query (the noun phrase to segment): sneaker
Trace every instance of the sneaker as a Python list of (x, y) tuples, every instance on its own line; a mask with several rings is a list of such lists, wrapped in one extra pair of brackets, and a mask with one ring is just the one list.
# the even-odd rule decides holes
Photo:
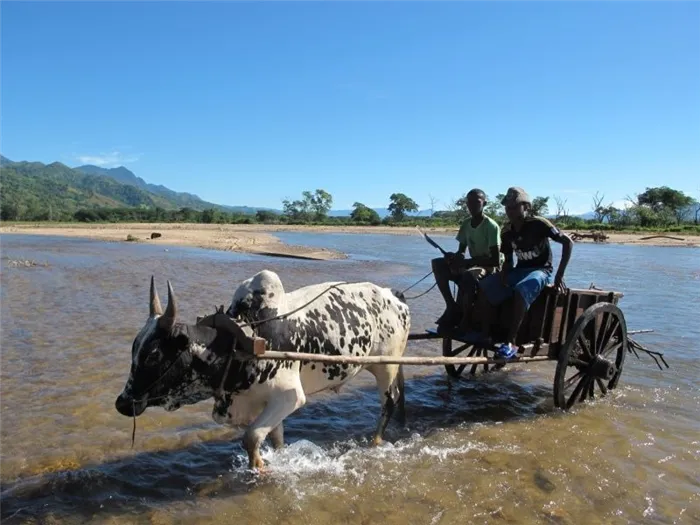
[(498, 358), (511, 359), (517, 355), (517, 347), (509, 343), (504, 343), (497, 349), (496, 353), (496, 357)]

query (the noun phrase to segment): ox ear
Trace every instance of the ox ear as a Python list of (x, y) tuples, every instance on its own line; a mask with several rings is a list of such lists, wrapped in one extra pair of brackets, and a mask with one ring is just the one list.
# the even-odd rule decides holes
[(170, 330), (174, 324), (176, 320), (177, 314), (177, 304), (174, 292), (171, 284), (169, 279), (167, 283), (168, 287), (168, 302), (165, 313), (158, 319), (159, 326), (165, 330)]
[(150, 317), (154, 317), (156, 315), (162, 315), (163, 312), (159, 297), (156, 288), (154, 280), (154, 276), (152, 276), (150, 286), (150, 303), (149, 301), (150, 309)]

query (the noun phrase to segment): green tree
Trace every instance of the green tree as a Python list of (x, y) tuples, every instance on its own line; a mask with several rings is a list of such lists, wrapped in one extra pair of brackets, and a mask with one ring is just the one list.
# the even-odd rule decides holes
[(287, 199), (283, 200), (283, 212), (292, 222), (308, 222), (310, 219), (311, 192), (303, 192), (303, 199), (291, 201)]
[(666, 186), (659, 187), (647, 188), (644, 192), (638, 195), (637, 200), (637, 205), (648, 208), (656, 214), (659, 220), (663, 221), (667, 217), (673, 217), (679, 225), (688, 213), (689, 208), (693, 202), (693, 198), (686, 195), (681, 191), (670, 188)]
[(484, 210), (485, 214), (498, 222), (503, 222), (505, 215), (504, 208), (501, 202), (505, 195), (501, 193), (496, 195), (494, 199), (487, 198), (487, 203)]
[(317, 189), (311, 197), (310, 200), (310, 207), (314, 214), (316, 220), (321, 221), (325, 219), (332, 206), (333, 199), (331, 194), (322, 189)]
[(390, 197), (390, 203), (388, 209), (390, 211), (392, 218), (396, 221), (402, 221), (405, 219), (406, 213), (419, 211), (418, 205), (414, 200), (402, 193), (393, 193)]
[(256, 210), (256, 220), (261, 223), (272, 223), (276, 221), (279, 217), (279, 215), (273, 211), (269, 210)]
[(548, 205), (549, 197), (543, 197), (539, 196), (532, 199), (532, 214), (539, 216), (543, 216), (547, 214), (548, 210)]
[(353, 205), (353, 210), (351, 213), (351, 219), (355, 222), (364, 223), (368, 223), (374, 225), (380, 224), (381, 220), (378, 213), (374, 210), (359, 202), (355, 202)]
[(318, 188), (315, 192), (307, 191), (302, 192), (302, 199), (291, 201), (288, 199), (283, 200), (283, 213), (293, 221), (300, 222), (307, 222), (313, 219), (320, 221), (325, 219), (332, 205), (332, 196), (327, 191)]
[(209, 208), (202, 211), (201, 216), (201, 223), (211, 224), (218, 223), (222, 222), (223, 217), (220, 211), (212, 208)]

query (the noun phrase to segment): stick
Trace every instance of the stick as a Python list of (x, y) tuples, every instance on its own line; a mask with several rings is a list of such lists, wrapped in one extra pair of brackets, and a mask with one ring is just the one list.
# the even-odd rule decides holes
[(642, 334), (647, 333), (651, 333), (655, 331), (652, 329), (642, 329), (640, 330), (631, 330), (626, 333), (629, 335)]
[(415, 227), (418, 231), (426, 240), (430, 245), (438, 249), (442, 254), (446, 256), (447, 252), (438, 244), (424, 232), (417, 226)]
[(628, 349), (630, 349), (639, 357), (635, 350), (638, 350), (644, 352), (648, 355), (653, 358), (659, 368), (659, 369), (663, 370), (662, 366), (659, 363), (659, 358), (667, 368), (671, 368), (670, 367), (664, 358), (663, 353), (650, 350), (631, 338), (628, 338)]
[(675, 237), (667, 235), (654, 235), (652, 236), (645, 237), (638, 239), (641, 240), (649, 240), (657, 238), (663, 238), (680, 241), (685, 241), (685, 239), (683, 238)]
[(461, 364), (488, 364), (522, 362), (531, 362), (553, 360), (547, 356), (521, 357), (510, 359), (502, 359), (483, 357), (451, 357), (439, 356), (435, 357), (425, 356), (359, 356), (325, 355), (305, 353), (274, 351), (266, 351), (265, 353), (254, 357), (264, 360), (287, 360), (361, 365), (359, 364), (389, 364), (422, 365)]

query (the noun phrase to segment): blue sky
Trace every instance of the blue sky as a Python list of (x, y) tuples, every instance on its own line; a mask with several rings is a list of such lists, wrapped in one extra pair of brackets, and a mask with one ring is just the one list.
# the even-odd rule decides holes
[(240, 2), (2, 3), (2, 153), (13, 160), (60, 161), (72, 167), (87, 162), (111, 167), (124, 164), (142, 178), (222, 204), (279, 207), (284, 197), (297, 198), (303, 190), (322, 188), (334, 194), (334, 209), (348, 208), (356, 201), (385, 208), (392, 192), (404, 192), (426, 209), (432, 193), (441, 208), (474, 186), (494, 195), (515, 184), (534, 194), (566, 197), (571, 212), (586, 212), (596, 189), (613, 202), (653, 185), (669, 185), (700, 198), (700, 3), (696, 2)]

